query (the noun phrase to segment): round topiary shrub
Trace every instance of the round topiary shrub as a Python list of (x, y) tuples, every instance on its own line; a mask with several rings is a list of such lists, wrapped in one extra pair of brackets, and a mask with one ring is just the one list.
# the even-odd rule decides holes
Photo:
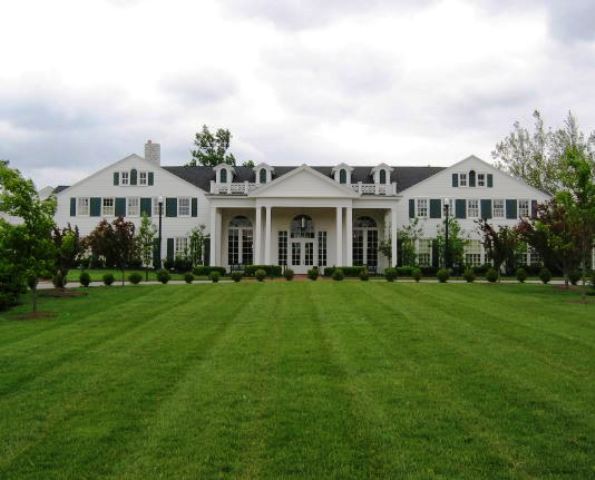
[(64, 288), (67, 283), (67, 279), (66, 278), (62, 273), (58, 272), (52, 277), (52, 282), (55, 288)]
[(209, 273), (209, 278), (212, 282), (213, 283), (218, 283), (221, 275), (219, 271), (216, 271), (214, 270)]
[(541, 269), (539, 273), (539, 277), (544, 284), (546, 284), (550, 282), (552, 276), (550, 270), (545, 267)]
[(190, 272), (186, 272), (184, 275), (184, 279), (185, 283), (190, 284), (192, 284), (194, 280), (194, 276), (193, 273)]
[(131, 284), (136, 285), (140, 283), (142, 279), (142, 275), (140, 273), (136, 272), (132, 272), (128, 277), (128, 280)]
[(237, 271), (235, 271), (231, 273), (231, 279), (236, 283), (240, 282), (243, 276), (241, 272)]
[(344, 278), (344, 273), (342, 269), (338, 268), (336, 269), (335, 269), (332, 276), (333, 280), (338, 281), (342, 281)]
[(367, 268), (362, 268), (359, 275), (361, 281), (368, 281), (369, 279), (369, 273)]
[(485, 278), (486, 276), (487, 281), (491, 283), (495, 283), (498, 279), (498, 273), (494, 268), (490, 268), (486, 273)]
[(82, 272), (79, 276), (79, 283), (84, 287), (88, 287), (91, 281), (91, 278), (89, 273), (87, 272)]
[(170, 275), (168, 271), (164, 269), (160, 269), (162, 270), (157, 271), (156, 276), (157, 280), (163, 284), (167, 284), (168, 283), (170, 279)]
[(422, 273), (420, 269), (418, 268), (417, 268), (412, 271), (412, 276), (416, 283), (417, 283), (421, 280), (422, 276)]
[(255, 271), (254, 275), (256, 279), (258, 282), (262, 282), (265, 280), (266, 276), (266, 271), (263, 269), (259, 269)]
[(286, 268), (283, 274), (284, 278), (288, 281), (292, 281), (294, 277), (294, 272), (292, 269), (288, 268)]
[(528, 276), (527, 271), (523, 268), (521, 267), (516, 270), (516, 277), (517, 279), (520, 283), (524, 283), (526, 280)]
[(439, 269), (437, 273), (437, 278), (440, 283), (446, 283), (448, 280), (450, 276), (449, 271), (446, 269)]
[(319, 276), (319, 272), (318, 268), (312, 268), (307, 271), (307, 275), (310, 280), (315, 281), (317, 280)]
[(475, 273), (472, 268), (467, 268), (464, 273), (463, 276), (463, 277), (467, 283), (471, 283), (475, 281), (476, 277)]
[(573, 271), (568, 274), (568, 278), (570, 282), (573, 286), (576, 286), (581, 278), (581, 273), (578, 271)]
[(397, 278), (397, 270), (394, 268), (389, 267), (385, 269), (384, 273), (385, 279), (389, 282), (394, 282)]
[(111, 273), (105, 273), (102, 277), (102, 278), (104, 285), (109, 286), (110, 286), (113, 284), (114, 280), (114, 275)]

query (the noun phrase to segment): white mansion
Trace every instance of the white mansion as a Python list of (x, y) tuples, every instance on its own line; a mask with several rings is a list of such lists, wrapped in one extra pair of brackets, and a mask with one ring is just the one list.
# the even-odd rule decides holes
[[(210, 238), (204, 261), (209, 264), (228, 267), (247, 264), (288, 265), (298, 274), (314, 266), (342, 266), (363, 265), (380, 270), (388, 266), (388, 257), (379, 252), (380, 241), (390, 242), (393, 259), (397, 259), (398, 232), (417, 217), (424, 237), (417, 243), (419, 263), (430, 265), (437, 260), (431, 244), (439, 226), (444, 223), (445, 204), (471, 240), (466, 247), (465, 262), (474, 265), (484, 263), (485, 258), (476, 223), (477, 218), (483, 217), (499, 225), (515, 225), (520, 217), (530, 216), (537, 203), (548, 199), (548, 195), (498, 170), (475, 156), (471, 156), (449, 167), (390, 166), (383, 163), (375, 166), (353, 166), (342, 163), (333, 167), (304, 165), (295, 167), (260, 164), (253, 168), (222, 165), (213, 168), (200, 166), (161, 166), (159, 145), (150, 141), (145, 146), (145, 158), (134, 154), (112, 164), (71, 186), (56, 188), (57, 207), (56, 220), (59, 226), (78, 225), (81, 235), (89, 234), (103, 217), (110, 221), (120, 215), (140, 226), (140, 216), (145, 212), (158, 225), (160, 202), (162, 206), (162, 258), (173, 258), (186, 252), (191, 229), (204, 225)], [(527, 264), (533, 261), (528, 252)]]

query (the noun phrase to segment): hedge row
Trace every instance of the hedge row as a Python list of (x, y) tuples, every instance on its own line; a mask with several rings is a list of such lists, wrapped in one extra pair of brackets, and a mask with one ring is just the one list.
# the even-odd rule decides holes
[(282, 274), (282, 267), (278, 265), (247, 265), (244, 269), (244, 275), (248, 277), (254, 277), (257, 270), (263, 270), (266, 274), (266, 276), (273, 277), (280, 277)]

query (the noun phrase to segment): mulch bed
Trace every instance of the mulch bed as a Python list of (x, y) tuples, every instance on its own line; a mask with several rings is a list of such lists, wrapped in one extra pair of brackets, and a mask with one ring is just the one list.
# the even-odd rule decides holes
[(37, 294), (41, 297), (64, 298), (68, 298), (79, 297), (88, 295), (89, 293), (76, 290), (66, 289), (49, 289), (47, 290), (39, 290)]

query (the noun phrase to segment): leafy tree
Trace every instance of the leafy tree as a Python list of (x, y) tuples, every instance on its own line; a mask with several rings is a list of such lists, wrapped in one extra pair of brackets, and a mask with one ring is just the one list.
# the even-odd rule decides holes
[[(0, 211), (20, 219), (19, 225), (12, 225), (0, 218), (0, 277), (4, 277), (3, 284), (21, 287), (26, 279), (32, 291), (32, 306), (33, 312), (37, 312), (37, 281), (40, 276), (50, 274), (54, 267), (54, 255), (55, 249), (51, 237), (51, 233), (54, 226), (53, 216), (56, 208), (54, 199), (50, 199), (42, 201), (39, 197), (32, 181), (24, 178), (18, 170), (10, 168), (7, 162), (0, 162)], [(10, 291), (8, 295), (14, 295), (15, 291)]]
[(255, 164), (253, 160), (247, 160), (242, 163), (242, 166), (245, 167), (254, 168), (255, 166)]
[(419, 218), (415, 218), (405, 227), (399, 230), (398, 237), (400, 241), (400, 252), (402, 265), (412, 266), (417, 264), (416, 244), (423, 234), (423, 228), (419, 224)]
[(507, 273), (511, 273), (515, 271), (516, 256), (519, 245), (519, 236), (516, 229), (506, 226), (501, 226), (497, 228), (491, 225), (484, 219), (480, 219), (478, 222), (480, 232), (483, 236), (482, 242), (488, 257), (493, 261), (494, 267), (497, 274), (497, 279), (499, 280), (502, 265), (505, 265)]
[(569, 112), (563, 127), (557, 130), (545, 129), (543, 121), (539, 112), (535, 111), (533, 115), (535, 122), (533, 132), (522, 126), (518, 121), (514, 123), (514, 130), (503, 140), (497, 144), (492, 154), (498, 168), (524, 180), (530, 185), (541, 190), (555, 193), (559, 191), (562, 186), (562, 178), (565, 167), (562, 160), (568, 148), (576, 149), (592, 159), (595, 142), (595, 133), (587, 137), (580, 131), (574, 116)]
[[(461, 268), (464, 263), (464, 250), (469, 241), (469, 236), (461, 227), (457, 219), (449, 215), (448, 222), (449, 229), (448, 244), (448, 255), (452, 265)], [(446, 239), (445, 222), (441, 222), (438, 226), (436, 240), (440, 259), (439, 264), (441, 264), (445, 261), (444, 256)]]
[(92, 232), (90, 232), (84, 240), (85, 247), (91, 250), (92, 255), (97, 258), (102, 257), (105, 259), (105, 265), (112, 268), (115, 264), (115, 260), (113, 252), (113, 229), (109, 222), (105, 219), (102, 219)]
[(64, 278), (66, 278), (70, 269), (74, 267), (77, 259), (84, 250), (80, 237), (78, 227), (72, 228), (69, 223), (68, 226), (62, 229), (55, 227), (53, 229), (52, 238), (55, 248), (55, 261), (57, 274)]
[(146, 281), (148, 281), (148, 273), (149, 265), (151, 264), (154, 250), (154, 242), (157, 231), (156, 227), (146, 213), (143, 213), (141, 220), (141, 225), (137, 236), (138, 250), (144, 266), (145, 266), (145, 273)]
[(234, 155), (226, 152), (230, 146), (232, 136), (229, 130), (225, 129), (217, 129), (214, 135), (207, 126), (203, 125), (202, 130), (196, 133), (194, 143), (195, 149), (191, 151), (192, 159), (188, 164), (190, 166), (195, 166), (198, 164), (205, 166), (214, 166), (223, 163), (236, 166), (236, 161)]
[(201, 264), (202, 262), (204, 247), (206, 237), (205, 232), (205, 225), (201, 225), (192, 230), (190, 236), (190, 259), (193, 266)]
[(113, 221), (113, 252), (116, 265), (121, 271), (122, 277), (122, 285), (124, 285), (125, 279), (125, 270), (131, 261), (137, 254), (137, 245), (135, 237), (135, 226), (133, 222), (126, 221), (121, 217), (119, 217)]

